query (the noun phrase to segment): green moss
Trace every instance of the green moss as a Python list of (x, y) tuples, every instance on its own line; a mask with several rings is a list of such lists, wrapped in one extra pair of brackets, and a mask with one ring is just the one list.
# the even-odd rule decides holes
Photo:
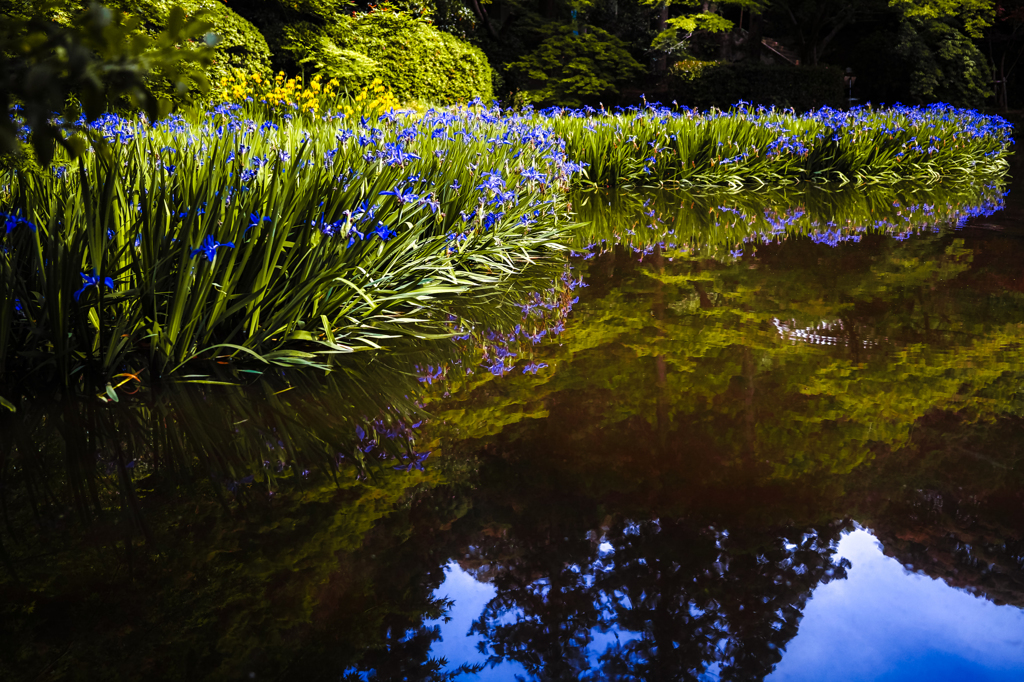
[(477, 97), (489, 102), (493, 97), (491, 68), (483, 53), (477, 48), (435, 28), (425, 20), (398, 12), (374, 12), (352, 16), (339, 16), (335, 23), (323, 27), (310, 23), (297, 23), (284, 28), (282, 49), (291, 54), (300, 66), (313, 69), (338, 80), (351, 91), (360, 89), (374, 78), (380, 78), (401, 101), (419, 100), (444, 105), (468, 101)]

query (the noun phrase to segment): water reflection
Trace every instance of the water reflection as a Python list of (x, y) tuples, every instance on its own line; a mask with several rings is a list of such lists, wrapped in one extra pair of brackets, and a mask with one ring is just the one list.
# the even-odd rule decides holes
[(756, 254), (758, 247), (806, 236), (810, 242), (834, 247), (846, 243), (858, 243), (865, 237), (883, 235), (902, 241), (916, 235), (963, 227), (969, 221), (989, 216), (1005, 207), (1003, 187), (998, 185), (961, 184), (944, 187), (940, 185), (920, 186), (911, 185), (870, 188), (848, 186), (841, 188), (767, 189), (752, 191), (697, 192), (682, 190), (667, 190), (644, 194), (622, 191), (603, 191), (580, 194), (575, 199), (576, 214), (587, 226), (576, 234), (575, 253), (587, 259), (611, 247), (628, 248), (641, 255), (655, 253), (697, 255), (726, 261)]
[[(202, 385), (170, 385), (111, 402), (50, 399), (48, 391), (28, 386), (0, 426), (4, 577), (0, 587), (0, 675), (5, 679), (68, 679), (85, 669), (110, 678), (443, 680), (490, 671), (490, 679), (738, 680), (806, 679), (817, 664), (801, 643), (811, 621), (825, 628), (817, 646), (839, 652), (850, 630), (827, 626), (850, 616), (825, 598), (858, 575), (841, 546), (857, 522), (873, 529), (889, 559), (999, 613), (978, 615), (974, 627), (1012, 627), (1024, 603), (1024, 499), (1019, 443), (1024, 442), (1022, 246), (1015, 230), (995, 230), (1002, 194), (997, 188), (959, 188), (956, 193), (834, 193), (707, 197), (664, 194), (638, 200), (596, 195), (585, 201), (594, 225), (580, 232), (572, 272), (547, 266), (511, 286), (444, 311), (454, 338), (429, 340), (387, 355), (348, 358), (329, 376), (280, 372), (251, 375), (213, 366)], [(491, 591), (468, 618), (441, 587), (451, 563)], [(446, 612), (456, 616), (483, 650), (460, 660), (442, 623)], [(1021, 674), (1021, 663), (1005, 657), (985, 674)], [(830, 219), (844, 238), (822, 237)]]
[(866, 531), (858, 530), (842, 538), (837, 551), (855, 565), (847, 581), (816, 590), (804, 613), (799, 632), (769, 681), (826, 679), (840, 681), (885, 679), (890, 680), (1014, 680), (1024, 666), (1024, 611), (1003, 608), (953, 589), (923, 573), (910, 573), (898, 562), (883, 555), (881, 545)]
[[(726, 679), (761, 679), (781, 658), (787, 642), (796, 634), (802, 608), (815, 585), (844, 577), (848, 562), (832, 560), (839, 528), (762, 528), (755, 531), (698, 526), (690, 519), (655, 519), (614, 523), (599, 543), (550, 541), (551, 527), (543, 538), (516, 538), (516, 559), (501, 561), (488, 577), (498, 591), (473, 626), (473, 632), (484, 637), (490, 655), (488, 662), (516, 661), (537, 679), (689, 679), (715, 665)], [(587, 653), (595, 632), (613, 628), (631, 635), (607, 647), (598, 657), (599, 677), (585, 674), (592, 668)], [(509, 544), (497, 543), (484, 551), (490, 556), (510, 556)]]

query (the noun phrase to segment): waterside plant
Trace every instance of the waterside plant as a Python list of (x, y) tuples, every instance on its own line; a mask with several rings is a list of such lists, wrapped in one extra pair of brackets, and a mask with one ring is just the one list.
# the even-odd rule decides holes
[(566, 141), (569, 156), (586, 167), (586, 181), (599, 187), (628, 185), (702, 187), (786, 186), (799, 183), (890, 184), (899, 182), (976, 181), (983, 178), (997, 178), (1007, 172), (1013, 126), (1000, 117), (943, 105), (873, 109), (861, 106), (847, 112), (826, 108), (802, 114), (773, 108), (752, 108), (741, 104), (728, 111), (712, 110), (707, 112), (655, 104), (611, 110), (549, 108), (539, 112), (554, 132)]
[(428, 112), (413, 119), (389, 112), (377, 119), (337, 120), (314, 127), (291, 125), (284, 119), (246, 117), (238, 105), (223, 105), (201, 115), (171, 117), (151, 127), (144, 120), (107, 116), (91, 127), (107, 144), (71, 162), (43, 171), (7, 171), (2, 179), (4, 224), (0, 236), (0, 382), (9, 384), (35, 374), (73, 385), (83, 375), (100, 386), (148, 368), (154, 377), (167, 375), (193, 361), (245, 359), (260, 363), (325, 367), (329, 355), (380, 346), (387, 339), (404, 334), (423, 336), (448, 333), (447, 322), (433, 314), (432, 303), (501, 282), (557, 248), (566, 224), (562, 194), (578, 167), (565, 157), (559, 139), (527, 118), (464, 109)]
[(438, 302), (496, 285), (563, 247), (569, 237), (570, 186), (650, 184), (694, 188), (867, 183), (888, 184), (910, 177), (929, 184), (995, 183), (1007, 168), (1011, 128), (1003, 119), (945, 106), (840, 112), (825, 109), (802, 116), (763, 108), (704, 113), (653, 105), (610, 112), (589, 109), (510, 112), (478, 105), (445, 110), (396, 110), (378, 82), (352, 98), (315, 79), (308, 84), (280, 79), (250, 87), (237, 81), (229, 96), (244, 99), (150, 123), (143, 118), (108, 115), (85, 127), (97, 145), (75, 161), (65, 157), (47, 169), (8, 169), (0, 172), (0, 386), (15, 387), (31, 376), (74, 387), (83, 384), (115, 401), (117, 384), (179, 373), (200, 360), (328, 368), (331, 355), (378, 347), (399, 335), (424, 337), (456, 333), (439, 311)]

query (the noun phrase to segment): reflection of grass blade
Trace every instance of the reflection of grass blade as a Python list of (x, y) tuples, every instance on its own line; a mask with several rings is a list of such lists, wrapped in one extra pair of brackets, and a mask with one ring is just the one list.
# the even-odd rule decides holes
[(667, 190), (639, 197), (629, 192), (591, 192), (578, 194), (572, 199), (578, 216), (587, 225), (575, 231), (573, 248), (579, 252), (621, 245), (642, 252), (659, 245), (665, 251), (726, 258), (731, 250), (799, 236), (832, 245), (857, 240), (868, 233), (902, 237), (917, 231), (956, 227), (972, 216), (989, 214), (1002, 206), (1002, 194), (998, 186), (962, 184), (943, 188), (907, 185), (864, 192), (851, 187), (835, 190), (820, 188), (751, 192)]

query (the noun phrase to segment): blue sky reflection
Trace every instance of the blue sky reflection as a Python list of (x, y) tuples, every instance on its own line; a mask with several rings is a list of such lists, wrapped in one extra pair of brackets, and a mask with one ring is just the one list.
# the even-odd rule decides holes
[(806, 680), (902, 682), (913, 680), (972, 682), (1018, 682), (1024, 678), (1024, 610), (998, 605), (949, 586), (945, 582), (907, 571), (897, 560), (884, 556), (877, 540), (863, 529), (848, 533), (839, 544), (839, 553), (853, 563), (848, 578), (818, 587), (806, 607), (800, 629), (774, 673), (768, 679), (774, 682), (798, 682)]
[[(1010, 606), (999, 606), (934, 579), (907, 571), (898, 561), (884, 555), (877, 540), (866, 530), (856, 530), (842, 537), (837, 553), (853, 562), (848, 578), (817, 587), (806, 607), (797, 636), (790, 643), (776, 671), (766, 679), (772, 682), (904, 682), (926, 680), (930, 682), (1020, 682), (1024, 677), (1024, 611)], [(485, 663), (486, 656), (478, 651), (479, 635), (468, 636), (470, 627), (496, 592), (490, 584), (480, 583), (453, 561), (446, 568), (446, 579), (435, 594), (456, 600), (448, 623), (438, 622), (443, 640), (435, 644), (430, 655), (446, 658), (453, 667), (461, 663)], [(507, 662), (467, 679), (498, 682), (529, 678), (521, 665)], [(596, 668), (599, 654), (616, 639), (629, 640), (632, 634), (613, 629), (605, 633), (594, 630), (588, 658)], [(717, 666), (712, 666), (700, 679), (717, 680)]]

